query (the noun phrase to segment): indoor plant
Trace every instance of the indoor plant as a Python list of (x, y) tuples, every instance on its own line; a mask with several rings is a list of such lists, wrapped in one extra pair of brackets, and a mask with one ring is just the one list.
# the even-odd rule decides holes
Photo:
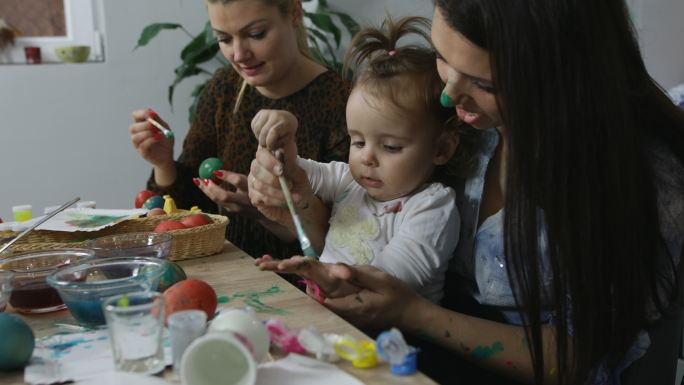
[[(174, 89), (180, 82), (187, 78), (199, 75), (207, 75), (206, 79), (195, 87), (192, 92), (193, 102), (190, 107), (189, 116), (191, 122), (194, 118), (194, 112), (200, 95), (206, 83), (212, 72), (200, 66), (214, 60), (218, 61), (223, 67), (230, 65), (220, 52), (218, 43), (212, 32), (211, 25), (207, 22), (203, 30), (195, 36), (181, 25), (176, 23), (153, 23), (144, 28), (134, 49), (146, 45), (162, 31), (180, 29), (188, 35), (190, 42), (184, 46), (180, 54), (181, 64), (175, 68), (175, 79), (168, 89), (168, 104), (173, 105)], [(359, 29), (358, 23), (347, 14), (331, 10), (326, 0), (318, 0), (318, 6), (315, 12), (304, 11), (304, 16), (307, 21), (307, 28), (309, 47), (314, 58), (325, 66), (342, 73), (342, 66), (336, 54), (339, 49), (342, 36), (341, 25), (352, 37)], [(314, 0), (301, 0), (306, 3)]]

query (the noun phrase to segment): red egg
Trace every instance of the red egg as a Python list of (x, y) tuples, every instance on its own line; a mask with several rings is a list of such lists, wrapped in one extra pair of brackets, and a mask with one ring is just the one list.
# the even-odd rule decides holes
[(187, 229), (187, 226), (180, 222), (175, 220), (166, 220), (161, 222), (155, 227), (154, 232), (160, 233), (168, 231), (184, 229)]
[(167, 289), (163, 294), (165, 302), (165, 322), (169, 315), (179, 311), (196, 309), (204, 311), (207, 315), (207, 319), (212, 319), (217, 306), (217, 297), (213, 288), (207, 283), (201, 280), (191, 278), (176, 283)]
[(144, 202), (151, 197), (154, 196), (158, 195), (158, 194), (152, 191), (148, 190), (139, 191), (136, 195), (134, 204), (135, 208), (141, 208)]
[(213, 220), (208, 216), (204, 214), (191, 214), (181, 219), (180, 222), (187, 226), (188, 228), (200, 226), (213, 223)]

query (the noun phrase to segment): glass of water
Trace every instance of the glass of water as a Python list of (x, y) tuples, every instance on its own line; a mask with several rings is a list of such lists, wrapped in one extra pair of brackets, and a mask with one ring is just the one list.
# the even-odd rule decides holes
[(165, 366), (162, 336), (164, 316), (164, 303), (163, 296), (156, 292), (147, 291), (124, 294), (108, 298), (102, 304), (110, 336), (116, 369), (120, 371), (131, 372), (142, 374), (153, 374), (162, 371)]

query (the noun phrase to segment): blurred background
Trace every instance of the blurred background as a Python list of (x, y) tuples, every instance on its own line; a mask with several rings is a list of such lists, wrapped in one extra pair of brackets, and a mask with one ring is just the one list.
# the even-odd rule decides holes
[[(193, 103), (192, 90), (209, 77), (201, 75), (182, 80), (175, 88), (173, 110), (168, 103), (168, 86), (174, 82), (174, 69), (181, 64), (179, 55), (183, 47), (190, 42), (190, 37), (180, 29), (165, 30), (143, 47), (134, 50), (143, 29), (153, 23), (167, 22), (180, 24), (192, 34), (201, 33), (207, 20), (205, 2), (199, 0), (0, 0), (0, 53), (0, 219), (13, 220), (11, 206), (31, 203), (34, 216), (41, 215), (44, 207), (58, 205), (76, 196), (97, 202), (97, 208), (132, 208), (135, 194), (144, 188), (151, 168), (133, 149), (127, 132), (133, 109), (150, 106), (169, 123), (176, 134), (176, 156), (179, 152), (188, 127), (188, 107)], [(681, 42), (684, 37), (684, 0), (629, 0), (633, 20), (637, 28), (644, 58), (653, 77), (665, 90), (684, 82), (684, 47)], [(327, 0), (328, 9), (348, 14), (361, 25), (379, 23), (388, 13), (397, 17), (409, 15), (432, 16), (431, 0)], [(86, 45), (91, 47), (84, 63), (66, 64), (54, 53), (54, 48), (68, 45)], [(317, 0), (305, 1), (305, 9), (315, 13), (321, 6)], [(40, 64), (28, 64), (36, 61), (35, 53), (25, 47), (41, 47)], [(341, 53), (349, 39), (346, 29), (342, 28)], [(213, 70), (217, 62), (205, 66)], [(49, 22), (37, 23), (39, 17)]]

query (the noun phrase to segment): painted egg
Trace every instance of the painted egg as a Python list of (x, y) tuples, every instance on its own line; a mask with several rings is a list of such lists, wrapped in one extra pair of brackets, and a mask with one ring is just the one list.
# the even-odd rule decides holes
[(31, 357), (34, 349), (35, 341), (33, 332), (29, 325), (18, 316), (14, 314), (6, 313), (0, 313), (0, 344), (0, 370), (3, 371), (15, 370), (23, 367), (27, 364)]
[(201, 179), (208, 179), (215, 178), (213, 172), (219, 170), (223, 169), (223, 163), (220, 159), (213, 157), (206, 159), (200, 164), (198, 174)]
[(163, 208), (165, 200), (160, 196), (156, 195), (147, 199), (143, 204), (143, 208), (150, 210), (150, 209), (157, 208)]
[(163, 292), (176, 283), (186, 279), (187, 277), (182, 267), (175, 263), (174, 262), (166, 261), (164, 269), (157, 289), (159, 292)]
[(178, 311), (195, 309), (204, 311), (207, 315), (207, 319), (212, 319), (217, 306), (217, 298), (214, 289), (207, 283), (201, 280), (191, 278), (175, 283), (164, 292), (165, 306), (165, 315), (166, 319), (171, 314)]

